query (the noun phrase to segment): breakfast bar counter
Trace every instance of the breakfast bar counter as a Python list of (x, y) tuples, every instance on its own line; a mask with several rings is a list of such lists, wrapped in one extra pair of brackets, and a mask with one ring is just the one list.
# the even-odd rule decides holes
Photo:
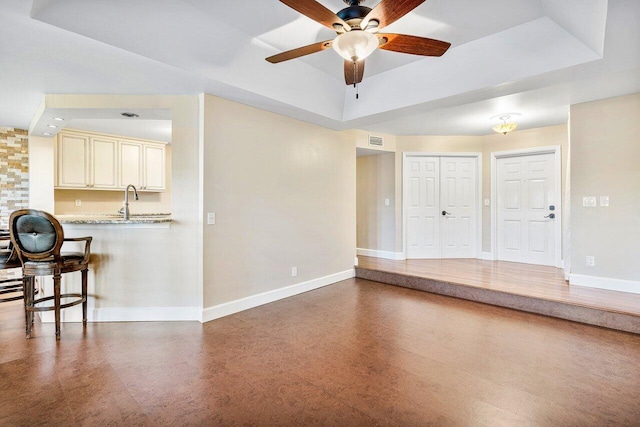
[(68, 224), (157, 224), (172, 223), (171, 213), (142, 213), (140, 214), (131, 214), (129, 219), (125, 220), (122, 214), (89, 214), (67, 215), (56, 215), (56, 217), (63, 225)]

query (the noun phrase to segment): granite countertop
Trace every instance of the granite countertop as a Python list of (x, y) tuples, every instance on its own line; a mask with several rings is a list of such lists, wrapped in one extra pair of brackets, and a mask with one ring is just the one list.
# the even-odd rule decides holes
[(144, 224), (167, 223), (172, 222), (171, 213), (130, 213), (130, 219), (124, 220), (122, 214), (87, 214), (65, 215), (54, 215), (62, 224)]

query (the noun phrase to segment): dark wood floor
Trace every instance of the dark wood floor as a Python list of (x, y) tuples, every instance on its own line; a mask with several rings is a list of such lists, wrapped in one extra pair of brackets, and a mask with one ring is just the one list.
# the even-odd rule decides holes
[(195, 322), (169, 323), (91, 323), (84, 335), (80, 324), (63, 324), (62, 341), (55, 343), (52, 325), (36, 325), (34, 339), (24, 340), (21, 305), (0, 305), (0, 426), (44, 424), (59, 425), (371, 425), (588, 426), (640, 424), (640, 336), (357, 279), (350, 280), (201, 325)]

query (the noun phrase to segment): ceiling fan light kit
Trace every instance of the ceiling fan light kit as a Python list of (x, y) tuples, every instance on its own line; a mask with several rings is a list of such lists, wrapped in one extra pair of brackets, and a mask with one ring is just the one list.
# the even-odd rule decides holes
[(370, 55), (377, 48), (379, 44), (378, 38), (372, 33), (360, 30), (354, 30), (338, 35), (334, 40), (332, 46), (337, 53), (346, 60), (356, 62), (364, 59)]
[(346, 85), (356, 85), (361, 82), (364, 74), (364, 59), (378, 48), (395, 52), (425, 56), (441, 56), (450, 48), (450, 43), (428, 38), (399, 34), (375, 34), (381, 29), (401, 18), (423, 3), (426, 0), (382, 0), (373, 9), (359, 5), (366, 0), (343, 0), (348, 6), (336, 14), (319, 3), (315, 0), (280, 0), (281, 2), (302, 14), (331, 29), (337, 33), (336, 39), (319, 42), (288, 51), (266, 58), (270, 63), (278, 63), (321, 51), (332, 47), (345, 61), (344, 74)]

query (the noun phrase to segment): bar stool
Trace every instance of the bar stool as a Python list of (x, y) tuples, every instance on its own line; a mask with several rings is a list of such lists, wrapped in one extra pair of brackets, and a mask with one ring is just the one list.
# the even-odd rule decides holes
[[(10, 240), (9, 230), (0, 229), (0, 271), (20, 268), (21, 264), (14, 250)], [(0, 278), (0, 303), (13, 301), (23, 299), (23, 280), (21, 276), (18, 277)]]
[[(26, 316), (26, 336), (30, 338), (34, 312), (49, 311), (55, 311), (55, 321), (56, 339), (60, 340), (60, 309), (83, 304), (83, 327), (87, 322), (87, 277), (92, 237), (72, 238), (64, 238), (63, 228), (56, 218), (50, 214), (39, 210), (24, 209), (12, 212), (9, 221), (10, 237), (23, 269), (24, 292)], [(61, 294), (60, 286), (61, 282), (61, 274), (82, 271), (82, 292)], [(46, 276), (52, 274), (54, 285), (54, 295), (34, 300), (34, 290), (35, 276)], [(84, 242), (84, 252), (61, 253), (62, 244), (69, 241)], [(54, 306), (36, 306), (41, 303), (50, 300), (54, 300)], [(76, 298), (72, 301), (61, 305), (61, 298)]]

